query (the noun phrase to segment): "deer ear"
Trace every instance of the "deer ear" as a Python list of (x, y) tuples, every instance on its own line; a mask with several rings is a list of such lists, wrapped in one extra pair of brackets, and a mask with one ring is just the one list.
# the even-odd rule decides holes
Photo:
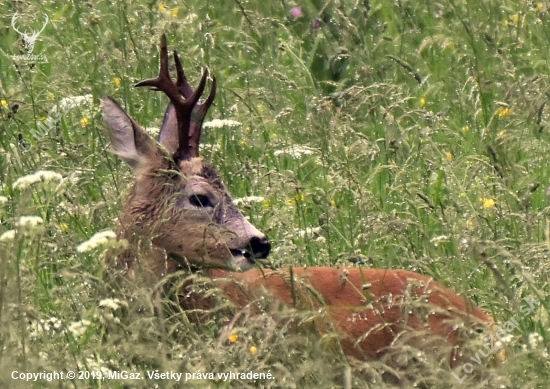
[(159, 141), (169, 152), (172, 155), (177, 151), (179, 143), (178, 127), (175, 109), (173, 104), (171, 102), (166, 109), (162, 125), (159, 136)]
[(158, 145), (155, 142), (142, 128), (129, 117), (116, 101), (109, 97), (103, 100), (103, 115), (105, 124), (108, 129), (114, 151), (125, 162), (131, 167), (136, 175), (145, 168), (152, 165), (160, 156)]

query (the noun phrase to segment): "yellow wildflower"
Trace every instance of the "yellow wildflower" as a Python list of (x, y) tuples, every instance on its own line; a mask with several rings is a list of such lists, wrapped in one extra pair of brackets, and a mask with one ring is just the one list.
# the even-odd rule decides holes
[(543, 7), (543, 3), (539, 3), (541, 2), (537, 3), (535, 7), (535, 11), (539, 12), (541, 11)]
[(514, 14), (511, 19), (513, 20), (511, 21), (515, 24), (517, 24), (519, 21), (519, 14)]
[(241, 146), (247, 146), (247, 144), (246, 140), (242, 139), (241, 139), (239, 143)]
[(305, 197), (304, 195), (300, 193), (301, 194), (296, 194), (294, 197), (286, 199), (286, 203), (290, 205), (297, 205), (298, 203), (302, 203), (305, 201)]
[(269, 209), (271, 205), (271, 204), (270, 200), (266, 199), (264, 199), (261, 204), (263, 209)]
[(238, 338), (238, 335), (235, 333), (234, 333), (230, 335), (228, 339), (230, 343), (234, 343), (237, 342)]
[(336, 207), (337, 204), (335, 200), (333, 199), (331, 199), (330, 202), (331, 206)]
[(472, 220), (468, 220), (466, 224), (468, 228), (473, 228), (474, 224)]
[(467, 196), (465, 192), (461, 192), (459, 196), (461, 198), (466, 198)]
[(116, 88), (119, 88), (121, 83), (121, 79), (119, 77), (115, 77), (113, 81), (114, 84)]
[(176, 17), (178, 16), (179, 10), (178, 8), (175, 8), (171, 10), (171, 16)]
[(447, 161), (451, 162), (453, 160), (453, 156), (452, 152), (448, 151), (447, 153), (446, 151), (445, 157)]
[(249, 351), (252, 355), (256, 355), (258, 351), (257, 347), (255, 346), (251, 346), (249, 349)]
[(159, 11), (163, 12), (166, 11), (166, 6), (162, 3), (160, 3), (158, 7)]
[(60, 231), (64, 233), (66, 233), (68, 230), (68, 225), (65, 223), (61, 223), (59, 226)]
[(480, 198), (480, 202), (482, 202), (482, 207), (485, 209), (489, 209), (494, 207), (495, 205), (495, 201), (491, 198)]
[(502, 118), (503, 117), (508, 116), (512, 114), (512, 108), (508, 107), (500, 107), (498, 111), (498, 116)]
[(465, 134), (469, 133), (470, 130), (468, 126), (463, 126), (461, 130), (462, 130), (463, 134)]
[(1, 106), (4, 108), (8, 107), (8, 101), (4, 99), (3, 98), (0, 102)]
[(90, 123), (89, 122), (88, 118), (85, 117), (80, 120), (80, 125), (82, 126), (86, 126)]
[(426, 100), (423, 96), (420, 100), (420, 106), (423, 107), (426, 105)]

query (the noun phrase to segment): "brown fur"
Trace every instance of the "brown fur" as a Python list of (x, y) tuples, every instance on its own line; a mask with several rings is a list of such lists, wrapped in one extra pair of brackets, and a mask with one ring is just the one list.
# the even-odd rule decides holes
[[(441, 355), (447, 355), (450, 366), (457, 366), (464, 358), (459, 358), (459, 351), (451, 347), (464, 341), (469, 329), (486, 335), (493, 325), (493, 319), (471, 303), (428, 277), (410, 271), (377, 269), (313, 267), (309, 268), (292, 268), (262, 271), (255, 269), (242, 273), (216, 269), (211, 269), (207, 273), (237, 309), (255, 308), (262, 305), (262, 298), (266, 293), (288, 306), (298, 309), (321, 313), (328, 322), (322, 327), (335, 329), (340, 334), (342, 349), (346, 355), (359, 359), (377, 359), (382, 357), (399, 336), (408, 333), (406, 344), (423, 349), (428, 343), (432, 349), (439, 349)], [(185, 309), (202, 310), (207, 312), (214, 307), (216, 301), (195, 293), (188, 293), (193, 289), (191, 285), (185, 285), (179, 301)], [(261, 312), (262, 308), (257, 308), (257, 313)]]
[[(211, 168), (207, 168), (209, 175), (206, 179), (202, 174), (206, 166), (200, 157), (180, 163), (179, 171), (170, 170), (170, 163), (166, 160), (162, 163), (140, 173), (131, 191), (121, 217), (118, 231), (119, 237), (127, 240), (131, 245), (119, 258), (117, 262), (118, 267), (126, 268), (131, 276), (135, 277), (138, 266), (141, 278), (148, 279), (152, 285), (164, 276), (181, 268), (182, 263), (178, 263), (170, 254), (186, 259), (193, 266), (211, 266), (226, 267), (231, 264), (232, 255), (228, 248), (245, 248), (247, 236), (247, 222), (231, 201), (229, 194), (217, 176), (213, 176)], [(188, 197), (190, 192), (206, 194), (215, 200), (223, 212), (233, 214), (236, 219), (225, 223), (236, 227), (233, 231), (215, 222), (213, 214), (179, 205), (177, 202)], [(144, 239), (149, 239), (147, 261), (140, 260), (137, 254), (144, 249)]]

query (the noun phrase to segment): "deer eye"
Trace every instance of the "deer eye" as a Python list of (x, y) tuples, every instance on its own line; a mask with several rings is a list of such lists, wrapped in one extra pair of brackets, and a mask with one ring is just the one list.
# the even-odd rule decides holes
[(203, 208), (206, 207), (213, 207), (213, 205), (209, 198), (205, 195), (201, 195), (200, 194), (196, 195), (191, 195), (189, 198), (189, 202), (194, 206)]

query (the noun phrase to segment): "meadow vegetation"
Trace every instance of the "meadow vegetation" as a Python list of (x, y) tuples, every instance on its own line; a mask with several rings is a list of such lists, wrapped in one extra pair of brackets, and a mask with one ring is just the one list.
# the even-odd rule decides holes
[[(192, 323), (169, 295), (160, 311), (147, 288), (120, 289), (106, 278), (105, 250), (122, 244), (111, 237), (132, 178), (130, 171), (111, 151), (101, 118), (100, 99), (109, 94), (121, 103), (136, 121), (153, 133), (159, 127), (167, 101), (163, 94), (132, 88), (137, 81), (157, 75), (159, 35), (166, 32), (170, 49), (177, 49), (193, 85), (206, 65), (218, 79), (218, 96), (207, 118), (201, 154), (216, 167), (246, 216), (273, 241), (274, 249), (269, 259), (271, 266), (354, 266), (408, 269), (428, 275), (470, 299), (503, 324), (516, 315), (517, 324), (504, 339), (508, 362), (498, 368), (474, 367), (493, 383), (480, 383), (472, 373), (460, 384), (448, 368), (423, 355), (413, 368), (419, 387), (474, 387), (545, 388), (550, 377), (549, 269), (550, 237), (550, 107), (550, 10), (547, 2), (442, 0), (437, 2), (363, 0), (243, 1), (115, 1), (21, 2), (1, 0), (0, 52), (0, 387), (26, 388), (224, 388), (393, 387), (391, 382), (381, 380), (384, 362), (349, 364), (334, 346), (334, 339), (285, 331), (292, 319), (311, 320), (311, 315), (283, 309), (276, 318), (237, 316), (230, 330), (222, 325), (230, 316), (222, 299), (219, 312), (201, 327)], [(273, 380), (103, 380), (93, 379), (27, 383), (10, 378), (13, 370), (28, 372), (73, 370), (146, 372), (272, 372)], [(25, 43), (10, 24), (17, 10), (19, 30), (39, 30), (47, 13), (50, 21), (37, 40), (30, 60), (13, 57), (27, 54)], [(528, 314), (521, 314), (527, 298), (535, 302)], [(475, 351), (485, 345), (481, 342), (470, 345)]]

